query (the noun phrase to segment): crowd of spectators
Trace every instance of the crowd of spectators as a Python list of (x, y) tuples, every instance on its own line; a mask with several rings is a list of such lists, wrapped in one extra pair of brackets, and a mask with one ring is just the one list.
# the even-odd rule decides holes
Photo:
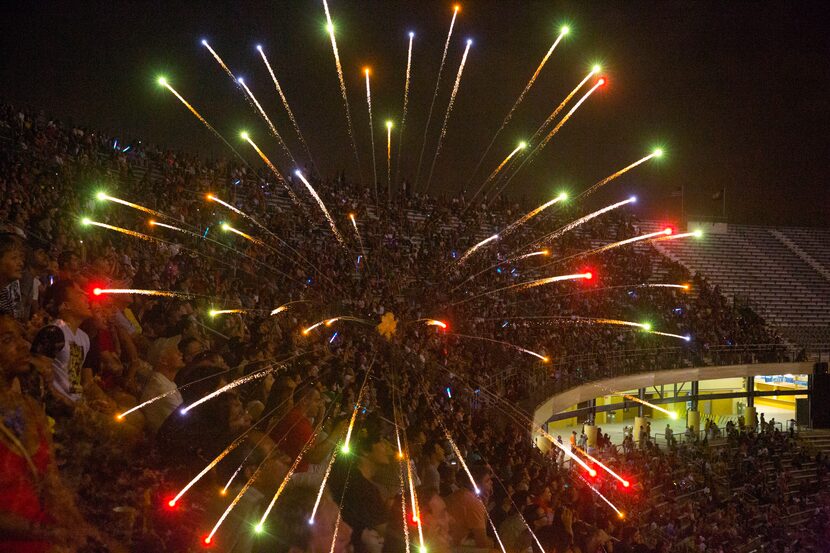
[[(690, 479), (710, 477), (710, 467), (698, 470), (701, 460), (729, 467), (792, 455), (798, 442), (772, 433), (743, 432), (718, 451), (700, 443), (665, 452), (655, 447), (621, 450), (606, 442), (599, 453), (636, 482), (631, 491), (618, 489), (611, 480), (588, 481), (575, 467), (535, 448), (517, 401), (533, 396), (528, 379), (498, 377), (526, 370), (544, 385), (564, 386), (615, 372), (698, 364), (720, 350), (780, 341), (753, 312), (733, 307), (715, 288), (647, 247), (622, 249), (542, 267), (602, 244), (639, 234), (639, 222), (621, 212), (590, 222), (553, 243), (531, 244), (549, 254), (518, 259), (522, 246), (585, 211), (579, 203), (544, 213), (491, 248), (459, 263), (465, 249), (524, 214), (528, 208), (499, 197), (488, 207), (412, 193), (375, 201), (374, 190), (344, 176), (321, 178), (312, 167), (305, 170), (346, 238), (340, 245), (316, 205), (291, 178), (282, 182), (242, 161), (208, 160), (68, 124), (8, 104), (0, 108), (0, 216), (5, 230), (0, 236), (0, 416), (0, 551), (191, 551), (208, 545), (224, 551), (400, 552), (421, 539), (410, 509), (404, 523), (401, 482), (415, 485), (427, 551), (484, 550), (567, 552), (680, 550), (695, 538), (696, 551), (730, 551), (727, 544), (755, 537), (753, 525), (736, 525), (726, 537), (722, 521), (744, 517), (732, 499), (710, 493), (689, 507), (690, 526), (679, 527), (669, 511), (647, 508), (674, 471), (689, 471)], [(597, 275), (593, 280), (500, 293), (488, 292), (537, 277), (587, 270)], [(584, 320), (592, 317), (648, 321), (657, 329), (692, 337), (665, 348), (667, 338)], [(99, 191), (151, 208), (186, 233), (148, 224), (147, 213), (95, 198)], [(173, 291), (179, 296), (91, 293), (95, 288)], [(143, 239), (80, 223), (85, 218), (155, 237)], [(548, 365), (492, 340), (514, 343), (550, 358)], [(689, 283), (689, 291), (639, 286), (655, 280)], [(592, 485), (623, 507), (623, 519), (597, 497)], [(194, 402), (245, 376), (248, 380), (197, 406)], [(278, 489), (281, 494), (259, 532), (254, 527)], [(176, 492), (217, 458), (217, 462), (180, 498)], [(210, 531), (234, 498), (239, 500), (216, 534)], [(247, 218), (205, 198), (208, 193), (235, 205)], [(256, 237), (253, 242), (222, 229), (222, 221)], [(341, 316), (352, 317), (302, 333), (309, 324)], [(333, 454), (330, 476), (322, 497), (316, 494)], [(447, 331), (420, 323), (433, 317), (449, 324)], [(727, 485), (749, 479), (747, 472), (727, 475)], [(826, 511), (819, 506), (814, 531), (821, 532)], [(118, 414), (161, 395), (141, 410)], [(374, 329), (386, 316), (386, 337)], [(767, 496), (761, 496), (754, 515), (762, 512)]]

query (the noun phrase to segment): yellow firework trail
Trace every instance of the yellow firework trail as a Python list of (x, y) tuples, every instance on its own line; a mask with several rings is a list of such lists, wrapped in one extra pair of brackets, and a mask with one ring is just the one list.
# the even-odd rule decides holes
[(354, 133), (345, 83), (335, 37), (335, 28), (331, 18), (329, 8), (326, 0), (323, 0), (324, 9), (327, 21), (327, 30), (329, 34), (335, 60), (341, 94), (345, 109), (349, 136), (351, 140), (358, 171), (362, 182), (362, 172), (360, 166), (360, 161)]
[(289, 308), (289, 306), (298, 303), (309, 303), (309, 300), (294, 300), (296, 301), (291, 301), (284, 304), (274, 309), (270, 312), (270, 316), (274, 316), (280, 313), (287, 311)]
[[(495, 178), (499, 173), (504, 166), (520, 151), (525, 149), (527, 145), (526, 142), (523, 141), (498, 165), (485, 180), (480, 187), (479, 191), (483, 188)], [(473, 197), (475, 198), (478, 194), (478, 191)]]
[[(204, 541), (206, 544), (210, 544), (215, 534), (223, 522), (238, 503), (247, 491), (253, 484), (265, 466), (271, 454), (270, 452), (257, 467), (257, 468), (248, 480), (243, 486), (215, 524), (210, 533), (205, 537)], [(226, 491), (227, 487), (223, 490)]]
[(203, 468), (201, 472), (190, 481), (185, 487), (181, 489), (175, 497), (167, 502), (169, 507), (174, 507), (180, 498), (207, 473), (209, 472), (241, 443), (247, 433), (240, 436), (229, 445), (216, 457), (207, 465)]
[(333, 233), (340, 244), (345, 248), (346, 246), (345, 241), (338, 229), (334, 221), (325, 205), (309, 182), (299, 170), (296, 170), (294, 175), (298, 176), (317, 203), (327, 220)]
[(620, 395), (625, 398), (630, 400), (641, 404), (661, 412), (667, 415), (672, 419), (676, 420), (678, 417), (677, 413), (671, 411), (640, 398), (629, 394), (625, 394), (620, 392), (610, 392), (614, 395)]
[(142, 289), (112, 289), (94, 288), (92, 293), (96, 296), (105, 295), (118, 295), (122, 294), (133, 295), (141, 295), (161, 297), (165, 297), (187, 299), (194, 298), (196, 295), (179, 292)]
[(495, 234), (481, 241), (470, 248), (459, 258), (458, 263), (459, 265), (463, 263), (474, 253), (478, 250), (485, 245), (489, 243), (500, 239), (499, 234)]
[(313, 163), (313, 159), (311, 155), (310, 150), (301, 132), (296, 119), (290, 107), (286, 97), (265, 54), (261, 45), (257, 45), (257, 48), (268, 71), (288, 116), (297, 135), (309, 159)]
[(620, 170), (599, 181), (583, 192), (577, 197), (579, 198), (586, 197), (613, 180), (621, 176), (632, 169), (654, 158), (658, 158), (662, 156), (662, 150), (658, 149), (650, 154), (634, 162)]
[(672, 234), (672, 228), (667, 228), (661, 231), (658, 231), (637, 236), (627, 239), (605, 245), (595, 249), (579, 253), (566, 257), (558, 259), (540, 267), (541, 269), (551, 265), (558, 264), (568, 261), (602, 253), (606, 251), (634, 243)]
[(245, 82), (241, 76), (237, 81), (242, 88), (253, 103), (256, 109), (269, 128), (272, 134), (276, 139), (286, 154), (291, 160), (292, 164), (296, 165), (297, 164), (295, 159), (288, 148), (285, 142), (273, 123), (264, 110), (261, 105)]
[[(410, 552), (410, 540), (407, 517), (406, 500), (406, 488), (404, 472), (404, 463), (410, 463), (402, 451), (399, 425), (398, 412), (393, 399), (393, 409), (397, 446), (398, 450), (399, 472), (399, 479), (401, 495), (402, 523), (402, 527), (404, 532), (405, 544), (405, 551)], [(415, 517), (414, 511), (412, 516)]]
[(237, 81), (237, 79), (222, 59), (204, 38), (201, 42), (202, 45), (206, 47), (216, 61), (220, 66), (228, 75), (233, 81)]
[(309, 438), (289, 469), (280, 485), (275, 493), (256, 527), (256, 531), (262, 531), (264, 524), (274, 505), (288, 483), (308, 450), (315, 441), (320, 431), (321, 426), (320, 424), (313, 434)]
[(387, 201), (391, 201), (391, 133), (393, 125), (391, 121), (386, 121), (387, 135)]
[[(251, 145), (263, 161), (281, 182), (285, 183), (285, 179), (278, 169), (276, 167), (258, 146), (252, 140), (247, 132), (240, 133), (240, 137)], [(232, 209), (241, 214), (242, 213), (234, 208), (229, 208)], [(289, 187), (288, 190), (291, 192)], [(223, 205), (228, 205), (223, 203)]]
[(573, 115), (578, 109), (593, 93), (597, 89), (605, 83), (605, 80), (601, 78), (597, 80), (593, 87), (580, 98), (580, 99), (566, 114), (539, 144), (534, 151), (534, 155), (536, 153), (545, 147), (553, 137)]
[[(529, 142), (534, 144), (538, 137), (551, 125), (553, 121), (590, 79), (602, 69), (596, 64), (592, 69), (553, 111), (534, 133)], [(541, 148), (542, 144), (538, 142), (524, 158), (519, 166), (516, 168), (494, 196), (498, 196), (521, 170), (538, 152)]]
[(450, 305), (456, 305), (465, 303), (481, 297), (490, 295), (504, 291), (516, 289), (521, 291), (535, 287), (563, 281), (584, 279), (589, 280), (593, 278), (593, 274), (589, 272), (582, 273), (563, 275), (543, 278), (532, 281), (520, 283), (481, 293), (455, 302)]
[(246, 383), (263, 378), (269, 374), (281, 368), (284, 364), (277, 364), (233, 381), (179, 410), (181, 415), (185, 415), (194, 408), (234, 388)]
[(140, 205), (108, 195), (107, 193), (102, 191), (96, 194), (96, 199), (103, 201), (109, 201), (123, 205), (161, 218), (165, 218), (169, 217), (162, 213)]
[(239, 158), (244, 161), (244, 159), (222, 135), (187, 101), (172, 87), (164, 77), (160, 77), (157, 82), (169, 91), (211, 132), (219, 139)]
[(542, 362), (547, 363), (550, 361), (549, 357), (509, 342), (478, 336), (474, 336), (455, 333), (447, 333), (447, 334), (463, 338), (482, 340), (507, 346), (529, 355), (531, 355), (541, 360)]
[(368, 110), (368, 118), (370, 131), (371, 145), (373, 176), (373, 184), (375, 196), (375, 200), (377, 203), (377, 179), (376, 162), (373, 119), (372, 110), (370, 80), (370, 68), (364, 68), (366, 88), (366, 94)]
[[(558, 229), (539, 239), (533, 242), (539, 245), (543, 245), (543, 243), (548, 242), (557, 238), (590, 220), (622, 206), (636, 202), (636, 197), (632, 196), (627, 199), (605, 207), (598, 210), (569, 223)], [(528, 243), (520, 249), (528, 246)]]
[(429, 319), (424, 322), (428, 326), (437, 326), (441, 328), (445, 329), (447, 328), (447, 324), (445, 322), (438, 320), (433, 319)]
[(263, 241), (248, 234), (237, 229), (226, 223), (223, 223), (221, 226), (222, 230), (226, 231), (231, 232), (244, 238), (257, 245), (262, 246), (267, 246)]
[(614, 471), (599, 460), (592, 456), (586, 451), (576, 446), (576, 450), (580, 452), (581, 454), (604, 470), (610, 475), (619, 481), (625, 487), (630, 487), (630, 482), (622, 477)]
[(417, 188), (419, 181), (420, 173), (424, 155), (428, 133), (435, 103), (438, 93), (448, 51), (456, 19), (460, 9), (459, 5), (453, 7), (453, 13), (439, 68), (433, 95), (425, 127), (423, 140), (416, 173), (415, 186)]
[(313, 330), (323, 325), (328, 327), (338, 321), (351, 321), (367, 323), (367, 321), (355, 317), (347, 316), (339, 316), (331, 318), (325, 319), (315, 323), (305, 328), (301, 331), (302, 335), (306, 336)]
[(309, 524), (314, 524), (316, 513), (326, 488), (325, 487), (337, 455), (337, 448), (335, 447), (324, 474), (315, 503), (308, 521)]
[(341, 450), (344, 454), (348, 454), (350, 451), (350, 439), (352, 434), (358, 411), (362, 402), (367, 383), (374, 364), (374, 357), (367, 371), (355, 402), (355, 404), (347, 431)]
[(539, 206), (508, 226), (500, 233), (504, 236), (512, 232), (546, 209), (558, 203), (567, 199), (567, 194), (561, 192), (558, 196)]
[(447, 132), (447, 127), (450, 115), (454, 106), (455, 101), (460, 85), (461, 79), (470, 48), (472, 44), (472, 40), (468, 39), (466, 45), (459, 67), (451, 94), (447, 110), (443, 122), (439, 136), (435, 154), (431, 166), (425, 189), (429, 189), (437, 160), (439, 156), (443, 142)]
[(687, 342), (691, 341), (691, 336), (687, 335), (681, 335), (670, 333), (663, 332), (659, 331), (649, 331), (648, 333), (662, 336), (674, 338), (686, 341)]
[(111, 230), (143, 240), (154, 242), (167, 243), (161, 239), (135, 231), (95, 221), (85, 217), (80, 222), (85, 226), (95, 226)]
[(147, 224), (152, 227), (160, 227), (165, 228), (186, 234), (194, 237), (199, 239), (203, 239), (203, 236), (197, 233), (171, 225), (163, 223), (150, 219)]
[(214, 317), (224, 314), (242, 314), (250, 312), (244, 309), (221, 309), (219, 310), (213, 309), (208, 312), (209, 316)]
[(331, 546), (330, 553), (334, 553), (336, 545), (336, 540), (340, 525), (341, 519), (341, 511), (342, 510), (338, 509), (338, 513), (333, 533)]
[(465, 252), (458, 260), (458, 264), (460, 265), (483, 246), (484, 246), (499, 239), (500, 237), (497, 233), (492, 236), (486, 238)]
[(569, 27), (563, 27), (552, 45), (543, 58), (521, 93), (511, 108), (485, 150), (470, 177), (468, 184), (471, 182), (498, 137), (510, 121), (515, 111), (533, 86), (535, 82), (551, 55), (563, 38), (569, 33)]
[(453, 292), (474, 278), (486, 272), (506, 264), (512, 263), (532, 257), (541, 256), (546, 256), (550, 255), (550, 251), (547, 249), (536, 251), (518, 256), (514, 258), (510, 258), (488, 267), (472, 275), (458, 285), (453, 288), (450, 292)]

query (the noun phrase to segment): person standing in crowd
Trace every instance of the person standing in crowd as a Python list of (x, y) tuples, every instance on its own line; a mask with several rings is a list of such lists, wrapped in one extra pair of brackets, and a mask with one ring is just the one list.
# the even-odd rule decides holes
[(16, 234), (4, 232), (0, 234), (0, 314), (10, 315), (18, 320), (23, 320), (24, 314), (24, 301), (22, 293), (20, 280), (23, 274), (25, 255), (20, 237)]
[(440, 478), (439, 467), (445, 460), (446, 456), (446, 452), (442, 444), (439, 440), (427, 441), (423, 448), (423, 464), (421, 472), (421, 485), (439, 490), (441, 482)]

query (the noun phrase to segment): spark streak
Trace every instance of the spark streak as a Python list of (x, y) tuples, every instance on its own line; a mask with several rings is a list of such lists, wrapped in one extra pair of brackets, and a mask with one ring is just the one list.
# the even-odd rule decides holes
[(163, 297), (191, 299), (196, 295), (179, 292), (141, 289), (110, 289), (94, 288), (92, 293), (96, 296), (116, 294), (141, 295)]
[(478, 336), (474, 336), (455, 333), (447, 333), (450, 335), (463, 338), (476, 339), (490, 342), (505, 345), (519, 351), (533, 356), (541, 360), (542, 362), (547, 363), (550, 361), (549, 357), (530, 350), (509, 342)]
[[(526, 142), (520, 142), (518, 146), (498, 165), (484, 181), (479, 189), (479, 191), (483, 188), (496, 177), (504, 166), (520, 151), (525, 149), (527, 145)], [(475, 198), (478, 194), (478, 191), (474, 196)]]
[(269, 374), (281, 368), (285, 364), (278, 364), (237, 379), (223, 386), (209, 394), (201, 398), (189, 405), (180, 409), (180, 414), (185, 415), (194, 408), (218, 396), (227, 391), (249, 382), (263, 378)]
[(267, 125), (273, 136), (275, 137), (286, 154), (291, 160), (292, 164), (296, 165), (297, 163), (277, 129), (249, 88), (241, 77), (237, 81), (253, 103), (256, 109)]
[[(240, 133), (240, 137), (251, 145), (263, 161), (269, 168), (283, 185), (296, 205), (302, 205), (299, 199), (288, 185), (284, 177), (281, 173), (271, 161), (264, 153), (253, 141), (247, 132)], [(246, 217), (242, 212), (234, 208), (223, 202), (218, 201), (223, 205)], [(211, 195), (208, 195), (208, 199), (211, 200)]]
[(182, 488), (174, 498), (168, 501), (167, 506), (174, 507), (180, 498), (207, 473), (212, 469), (241, 443), (245, 436), (244, 434), (235, 440), (229, 445), (216, 457), (207, 465), (183, 488)]
[(484, 269), (472, 275), (462, 282), (449, 291), (453, 292), (474, 278), (486, 272), (506, 264), (512, 263), (535, 256), (546, 256), (550, 255), (550, 251), (547, 249), (536, 251), (518, 256), (514, 258), (509, 258)]
[(355, 404), (345, 438), (341, 450), (344, 454), (348, 454), (350, 451), (349, 447), (350, 441), (357, 415), (366, 387), (371, 370), (374, 364), (374, 360), (373, 358), (372, 363), (367, 371), (355, 402)]
[(373, 176), (373, 182), (376, 204), (378, 199), (377, 190), (377, 180), (376, 161), (374, 137), (371, 96), (370, 79), (370, 68), (364, 68), (366, 88), (366, 94), (368, 110), (368, 118), (370, 131), (371, 145)]
[(299, 170), (295, 170), (295, 175), (299, 177), (315, 200), (328, 221), (331, 229), (337, 240), (344, 248), (346, 247), (345, 240), (338, 230), (334, 221), (325, 205), (312, 186)]
[(481, 241), (470, 248), (460, 257), (457, 263), (460, 265), (470, 256), (483, 246), (490, 242), (498, 240), (500, 238), (499, 234), (495, 234)]
[(523, 90), (511, 108), (485, 150), (471, 175), (469, 182), (471, 182), (485, 158), (494, 144), (497, 138), (510, 121), (514, 113), (534, 84), (537, 78), (553, 52), (560, 42), (569, 31), (568, 27), (563, 27), (552, 45), (543, 58)]
[(532, 281), (515, 284), (482, 293), (464, 299), (454, 303), (451, 305), (457, 305), (487, 295), (491, 295), (500, 292), (513, 289), (526, 290), (535, 287), (562, 281), (584, 279), (589, 280), (593, 278), (593, 274), (589, 272), (582, 273), (563, 275), (543, 278)]
[(147, 223), (152, 227), (161, 227), (165, 228), (186, 234), (194, 237), (198, 239), (203, 239), (203, 236), (197, 233), (171, 225), (163, 223), (150, 219)]
[(210, 45), (207, 41), (203, 39), (200, 43), (207, 48), (216, 61), (225, 72), (229, 75), (232, 80), (236, 82), (238, 80), (222, 59)]
[(172, 93), (197, 119), (218, 138), (239, 158), (244, 161), (244, 159), (222, 135), (189, 103), (170, 85), (164, 77), (159, 77), (158, 83)]
[(277, 92), (281, 100), (294, 129), (310, 161), (313, 165), (313, 160), (308, 146), (301, 132), (295, 117), (290, 107), (286, 97), (265, 54), (261, 45), (257, 45), (257, 48), (263, 60), (275, 86)]
[(599, 497), (615, 511), (620, 519), (623, 519), (625, 516), (623, 512), (621, 511), (596, 488), (588, 482), (583, 478), (583, 480), (587, 486), (593, 490)]
[(623, 484), (624, 487), (630, 487), (630, 482), (622, 477), (599, 460), (592, 456), (584, 450), (576, 446), (576, 450), (578, 451), (588, 459), (600, 467), (613, 477)]
[(225, 309), (217, 310), (213, 309), (215, 310), (210, 310), (208, 314), (212, 317), (215, 317), (219, 315), (226, 314), (240, 314), (247, 313), (249, 310), (241, 309)]
[(135, 231), (95, 221), (85, 217), (81, 221), (84, 226), (88, 226), (91, 225), (111, 230), (137, 238), (148, 241), (155, 242), (167, 243), (161, 239)]
[(323, 495), (325, 491), (325, 487), (337, 455), (338, 448), (336, 446), (333, 451), (327, 467), (324, 473), (315, 503), (308, 521), (309, 524), (314, 524), (314, 520)]
[(411, 66), (414, 32), (409, 32), (409, 44), (407, 57), (407, 61), (405, 82), (402, 115), (397, 154), (396, 169), (396, 183), (397, 181), (400, 168), (401, 158), (401, 150), (403, 142), (403, 138), (408, 108)]
[(697, 230), (689, 232), (683, 233), (679, 233), (664, 237), (658, 238), (654, 241), (664, 241), (673, 240), (690, 237), (700, 238), (704, 235), (701, 230), (697, 229)]
[(663, 236), (667, 236), (672, 234), (672, 228), (663, 229), (665, 230), (648, 233), (605, 245), (595, 249), (579, 253), (553, 261), (540, 268), (542, 268), (567, 261), (601, 253), (613, 249), (634, 243)]
[(138, 204), (114, 197), (113, 197), (102, 191), (96, 194), (96, 199), (103, 201), (111, 201), (155, 216), (163, 218), (168, 218), (168, 216), (162, 213), (143, 206)]
[(323, 0), (324, 9), (327, 21), (327, 30), (330, 37), (338, 75), (341, 94), (343, 100), (347, 122), (349, 136), (351, 140), (358, 171), (362, 182), (362, 174), (356, 141), (354, 133), (345, 83), (335, 37), (335, 29), (330, 14), (329, 8), (326, 0)]
[(501, 233), (504, 236), (512, 232), (549, 207), (567, 199), (567, 194), (561, 192), (558, 196), (539, 206), (526, 214), (522, 217), (505, 228)]
[[(541, 238), (533, 242), (539, 245), (543, 245), (543, 242), (548, 242), (557, 238), (590, 220), (622, 206), (636, 202), (636, 197), (633, 196), (627, 199), (605, 207), (598, 210), (569, 223)], [(528, 244), (520, 248), (522, 249), (530, 244)]]
[(248, 234), (237, 229), (226, 223), (223, 223), (221, 226), (222, 230), (231, 232), (244, 238), (255, 244), (262, 246), (267, 246), (263, 241)]
[(635, 396), (618, 392), (612, 392), (613, 395), (619, 395), (625, 398), (651, 408), (659, 411), (667, 415), (673, 419), (677, 419), (678, 417), (677, 413), (673, 412)]
[(437, 326), (443, 329), (447, 329), (447, 324), (442, 321), (438, 320), (430, 319), (425, 321), (426, 326)]
[(239, 491), (231, 503), (227, 507), (214, 526), (211, 531), (205, 539), (205, 543), (209, 543), (223, 522), (238, 503), (250, 487), (251, 487), (262, 470), (266, 466), (266, 462), (270, 456), (270, 452), (263, 461), (259, 465), (248, 480)]
[(390, 120), (386, 122), (387, 134), (387, 201), (391, 203), (391, 133), (393, 124)]
[(553, 137), (585, 101), (592, 95), (594, 91), (605, 83), (605, 79), (600, 78), (589, 91), (582, 96), (582, 97), (547, 135), (544, 140), (539, 143), (534, 152), (536, 153), (545, 147)]
[(430, 185), (436, 163), (440, 153), (443, 141), (447, 132), (447, 126), (460, 85), (462, 75), (470, 48), (472, 44), (472, 40), (468, 39), (466, 45), (459, 67), (451, 94), (448, 106), (439, 136), (438, 142), (425, 189), (428, 190)]
[(454, 12), (452, 17), (439, 68), (433, 95), (425, 127), (423, 140), (416, 173), (415, 184), (416, 190), (419, 183), (419, 178), (425, 150), (428, 133), (435, 103), (438, 93), (442, 75), (454, 26), (460, 6), (456, 5), (454, 8)]
[(662, 150), (658, 149), (650, 154), (634, 162), (620, 170), (599, 181), (583, 192), (578, 196), (579, 198), (586, 197), (611, 181), (621, 176), (632, 169), (654, 158), (658, 158), (662, 156)]

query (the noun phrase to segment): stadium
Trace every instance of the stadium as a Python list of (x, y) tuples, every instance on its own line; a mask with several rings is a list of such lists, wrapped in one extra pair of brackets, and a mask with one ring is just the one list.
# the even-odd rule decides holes
[[(0, 98), (0, 551), (379, 553), (818, 552), (830, 550), (830, 372), (830, 228), (803, 216), (827, 189), (805, 168), (802, 197), (763, 208), (753, 201), (770, 183), (700, 185), (669, 169), (684, 144), (651, 139), (632, 142), (602, 121), (631, 114), (609, 99), (648, 82), (626, 77), (623, 62), (587, 63), (567, 51), (603, 35), (614, 8), (549, 21), (532, 54), (515, 54), (529, 39), (506, 24), (507, 55), (477, 61), (475, 48), (496, 50), (500, 19), (520, 27), (538, 18), (531, 5), (367, 6), (389, 22), (423, 15), (424, 52), (416, 48), (421, 30), (374, 28), (390, 36), (367, 44), (354, 6), (324, 1), (284, 8), (299, 24), (281, 39), (228, 46), (206, 35), (176, 48), (180, 66), (155, 61), (138, 96), (153, 98), (148, 121), (136, 124), (132, 109), (94, 102), (91, 82), (52, 96), (37, 87), (5, 84)], [(79, 44), (77, 68), (36, 58), (33, 73), (91, 75), (97, 46)], [(166, 54), (168, 40), (149, 18), (134, 31), (153, 48), (123, 53), (131, 63)], [(279, 52), (310, 38), (307, 27), (318, 30), (301, 74)], [(664, 34), (672, 6), (643, 24)], [(646, 44), (620, 46), (606, 57), (636, 56)], [(105, 46), (125, 29), (115, 24), (99, 38)], [(516, 75), (492, 86), (502, 62)], [(570, 176), (551, 189), (550, 167)], [(11, 64), (29, 64), (28, 53), (13, 50)], [(44, 15), (35, 8), (18, 13), (21, 22)], [(692, 114), (682, 124), (698, 130)]]

